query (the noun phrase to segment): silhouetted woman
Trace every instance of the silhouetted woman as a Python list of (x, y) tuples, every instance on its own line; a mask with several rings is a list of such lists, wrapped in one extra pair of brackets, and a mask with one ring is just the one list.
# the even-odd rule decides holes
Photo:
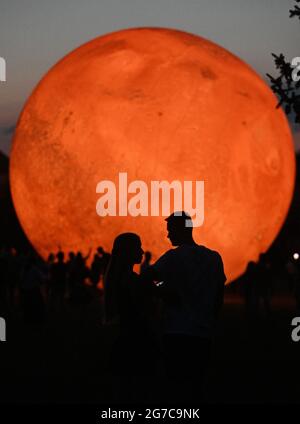
[(123, 393), (118, 395), (123, 398), (117, 400), (126, 400), (126, 394), (128, 400), (137, 400), (136, 395), (147, 391), (147, 378), (141, 380), (137, 377), (155, 375), (157, 353), (155, 339), (151, 327), (151, 288), (142, 282), (139, 276), (133, 270), (134, 264), (141, 263), (143, 253), (140, 237), (133, 233), (122, 233), (114, 241), (111, 258), (104, 281), (105, 317), (106, 323), (119, 322), (119, 335), (112, 349), (110, 360), (110, 370), (115, 375), (121, 377), (119, 381), (123, 387)]

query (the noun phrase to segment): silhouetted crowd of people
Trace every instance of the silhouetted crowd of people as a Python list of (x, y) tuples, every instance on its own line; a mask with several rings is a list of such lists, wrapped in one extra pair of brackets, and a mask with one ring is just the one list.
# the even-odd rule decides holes
[[(91, 253), (90, 251), (85, 257), (81, 252), (69, 252), (67, 256), (64, 252), (50, 253), (46, 262), (34, 252), (19, 252), (13, 248), (1, 247), (0, 252), (0, 273), (1, 277), (0, 290), (0, 311), (13, 310), (18, 304), (22, 308), (25, 320), (29, 322), (38, 322), (44, 319), (47, 306), (58, 311), (66, 302), (78, 305), (89, 302), (94, 295), (101, 295), (103, 290), (103, 279), (110, 260), (111, 255), (101, 247), (97, 248), (90, 266), (86, 265)], [(245, 311), (248, 316), (256, 316), (261, 310), (268, 316), (271, 311), (271, 301), (276, 277), (271, 260), (267, 254), (261, 254), (258, 262), (249, 262), (245, 273), (240, 280), (240, 289), (245, 301)], [(288, 291), (295, 297), (296, 307), (300, 312), (300, 259), (296, 253), (295, 257), (291, 256), (286, 263), (285, 270)], [(145, 252), (143, 261), (140, 266), (140, 273), (144, 272), (151, 264), (151, 252)]]
[[(271, 302), (275, 287), (275, 283), (278, 278), (278, 272), (269, 255), (266, 253), (260, 255), (258, 262), (250, 261), (244, 274), (239, 281), (243, 297), (244, 295), (245, 307), (245, 311), (248, 317), (257, 317), (261, 312), (265, 314), (265, 316), (270, 316), (272, 309)], [(288, 258), (282, 271), (285, 282), (285, 292), (289, 293), (294, 297), (297, 311), (300, 311), (300, 262), (299, 255), (296, 253)]]
[(101, 295), (103, 287), (103, 278), (110, 259), (110, 254), (101, 247), (97, 248), (90, 266), (86, 265), (92, 251), (85, 256), (80, 252), (69, 252), (67, 257), (63, 251), (49, 254), (47, 261), (43, 261), (35, 252), (19, 252), (15, 249), (3, 247), (0, 251), (0, 273), (1, 277), (0, 292), (0, 312), (12, 311), (18, 307), (21, 309), (25, 323), (43, 323), (48, 308), (55, 312), (61, 310), (66, 303), (73, 305), (81, 305), (89, 303), (94, 296)]

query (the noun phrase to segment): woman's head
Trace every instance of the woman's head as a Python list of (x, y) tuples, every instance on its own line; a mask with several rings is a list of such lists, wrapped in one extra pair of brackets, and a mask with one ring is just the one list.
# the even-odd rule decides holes
[(117, 236), (114, 242), (112, 252), (112, 258), (117, 258), (121, 260), (125, 263), (131, 266), (132, 265), (141, 263), (144, 251), (142, 250), (140, 237), (136, 233), (123, 233)]

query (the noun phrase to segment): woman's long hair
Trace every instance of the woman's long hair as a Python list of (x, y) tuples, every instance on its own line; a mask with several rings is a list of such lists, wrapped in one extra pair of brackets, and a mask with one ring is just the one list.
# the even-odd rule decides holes
[(114, 241), (110, 262), (109, 262), (106, 273), (104, 277), (104, 311), (105, 323), (108, 324), (117, 320), (119, 316), (119, 307), (120, 285), (131, 268), (134, 263), (133, 257), (138, 245), (141, 243), (139, 236), (134, 233), (123, 233), (116, 237)]

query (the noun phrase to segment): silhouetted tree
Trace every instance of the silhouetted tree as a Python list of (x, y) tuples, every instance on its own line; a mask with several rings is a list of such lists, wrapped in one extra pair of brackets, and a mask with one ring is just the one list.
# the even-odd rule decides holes
[[(272, 53), (276, 67), (279, 71), (279, 76), (275, 77), (267, 73), (267, 75), (271, 82), (271, 87), (274, 92), (279, 98), (279, 102), (277, 107), (284, 106), (286, 114), (295, 113), (295, 122), (300, 124), (300, 81), (294, 81), (292, 77), (292, 73), (294, 69), (282, 53), (278, 55)], [(289, 10), (290, 14), (290, 18), (297, 16), (300, 20), (300, 8), (295, 4), (294, 9)], [(295, 0), (296, 3), (300, 3), (300, 0)]]
[[(295, 17), (293, 16), (298, 16), (298, 17), (300, 21), (300, 8), (296, 5), (294, 5), (294, 9), (289, 10), (290, 14), (290, 18)], [(294, 0), (298, 3), (300, 3), (300, 0)]]

